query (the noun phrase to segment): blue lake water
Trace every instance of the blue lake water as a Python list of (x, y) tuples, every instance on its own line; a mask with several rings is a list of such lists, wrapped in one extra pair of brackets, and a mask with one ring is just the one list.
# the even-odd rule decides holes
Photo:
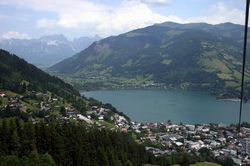
[[(191, 124), (204, 123), (225, 123), (223, 124), (238, 123), (239, 107), (239, 102), (226, 101), (218, 100), (213, 96), (211, 96), (205, 93), (196, 92), (180, 91), (154, 90), (103, 90), (99, 91), (82, 92), (80, 93), (87, 97), (92, 97), (101, 101), (105, 103), (110, 103), (114, 106), (120, 111), (123, 112), (130, 117), (133, 121), (142, 122), (165, 122), (169, 120), (176, 123), (187, 123)], [(245, 103), (243, 107), (242, 116), (242, 120), (245, 121), (250, 122), (250, 103)]]

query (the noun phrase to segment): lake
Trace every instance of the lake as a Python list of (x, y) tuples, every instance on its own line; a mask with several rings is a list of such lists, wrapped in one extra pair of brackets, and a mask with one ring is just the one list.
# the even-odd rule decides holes
[[(214, 123), (225, 123), (223, 124), (238, 123), (239, 107), (239, 102), (228, 101), (218, 100), (213, 96), (209, 95), (205, 93), (198, 92), (180, 91), (158, 90), (103, 90), (99, 91), (82, 92), (80, 93), (87, 97), (92, 97), (101, 101), (105, 103), (110, 103), (114, 106), (120, 111), (123, 112), (131, 118), (131, 120), (139, 122), (166, 122), (169, 120), (176, 123), (187, 123), (191, 124)], [(242, 116), (242, 120), (245, 121), (250, 122), (250, 103), (245, 103), (243, 107)]]

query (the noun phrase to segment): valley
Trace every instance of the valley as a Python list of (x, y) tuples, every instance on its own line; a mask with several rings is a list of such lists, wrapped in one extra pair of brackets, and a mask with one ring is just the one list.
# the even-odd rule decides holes
[(1, 23), (0, 34), (0, 166), (237, 166), (250, 166), (250, 85), (249, 16), (250, 0), (239, 1), (231, 0), (188, 0), (184, 1), (164, 0), (69, 0), (44, 1), (23, 0), (0, 0), (0, 19)]
[[(219, 98), (239, 98), (241, 70), (241, 50), (242, 40), (239, 39), (242, 35), (242, 26), (230, 23), (212, 25), (203, 23), (181, 24), (168, 22), (154, 25), (119, 35), (106, 38), (94, 43), (83, 51), (70, 58), (66, 59), (50, 68), (49, 71), (75, 86), (77, 89), (84, 90), (111, 89), (145, 89), (149, 88), (172, 89), (193, 90), (204, 91)], [(249, 97), (249, 93), (250, 69), (247, 62), (246, 75), (246, 97)]]

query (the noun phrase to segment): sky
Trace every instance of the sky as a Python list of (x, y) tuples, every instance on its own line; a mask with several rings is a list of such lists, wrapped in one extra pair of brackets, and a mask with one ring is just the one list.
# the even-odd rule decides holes
[(0, 0), (0, 20), (1, 24), (0, 29), (0, 39), (11, 39), (9, 38), (23, 39), (38, 38), (45, 35), (59, 34), (63, 34), (70, 39), (77, 38), (84, 36), (93, 36), (98, 35), (101, 37), (105, 37), (113, 35), (117, 35), (135, 29), (140, 28), (159, 23), (170, 21), (181, 23), (202, 22), (213, 24), (217, 24), (226, 22), (230, 22), (238, 24), (243, 24), (244, 22), (245, 0)]

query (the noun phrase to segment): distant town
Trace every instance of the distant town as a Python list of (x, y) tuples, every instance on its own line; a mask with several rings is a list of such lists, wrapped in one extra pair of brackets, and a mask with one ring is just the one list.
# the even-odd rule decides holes
[[(66, 122), (74, 120), (80, 122), (85, 123), (90, 127), (96, 127), (100, 129), (104, 129), (107, 128), (113, 130), (117, 130), (122, 132), (131, 133), (136, 141), (141, 144), (145, 144), (146, 150), (152, 152), (155, 156), (159, 156), (167, 154), (170, 155), (180, 150), (180, 149), (187, 152), (193, 152), (198, 151), (203, 148), (206, 148), (212, 151), (214, 157), (221, 158), (230, 157), (234, 161), (236, 165), (250, 165), (250, 128), (242, 126), (240, 132), (237, 131), (237, 126), (233, 125), (215, 124), (199, 124), (195, 125), (191, 124), (174, 124), (169, 121), (165, 123), (140, 123), (131, 121), (125, 117), (116, 113), (114, 113), (109, 109), (98, 106), (92, 106), (90, 111), (83, 113), (76, 112), (75, 108), (69, 105), (62, 110), (61, 103), (62, 103), (62, 99), (55, 96), (52, 97), (50, 94), (33, 91), (28, 93), (24, 96), (18, 95), (10, 95), (4, 92), (0, 92), (0, 97), (3, 104), (1, 107), (7, 109), (12, 110), (17, 108), (23, 112), (29, 112), (27, 104), (23, 104), (35, 97), (37, 102), (33, 103), (41, 110), (39, 111), (48, 112), (41, 118), (37, 117), (32, 118), (33, 123), (37, 123), (42, 119), (46, 122), (51, 120), (53, 118)], [(51, 114), (51, 112), (55, 112), (55, 110), (58, 110), (59, 114)]]

